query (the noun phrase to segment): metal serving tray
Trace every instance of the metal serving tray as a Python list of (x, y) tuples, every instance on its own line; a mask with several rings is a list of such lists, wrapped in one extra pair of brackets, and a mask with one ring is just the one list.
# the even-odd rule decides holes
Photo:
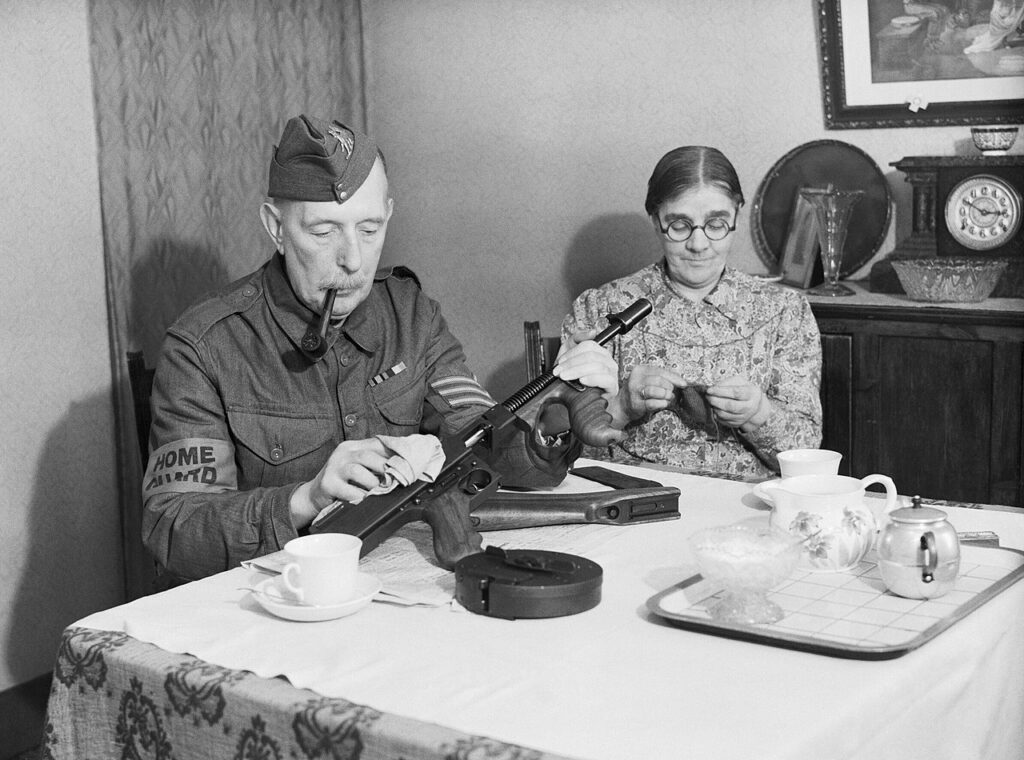
[(720, 591), (697, 574), (651, 597), (646, 604), (653, 614), (675, 626), (704, 633), (836, 657), (871, 660), (894, 659), (916, 649), (1024, 577), (1024, 552), (1013, 549), (962, 545), (960, 572), (953, 590), (934, 600), (912, 600), (889, 593), (881, 580), (873, 551), (855, 570), (844, 573), (820, 573), (798, 570), (768, 595), (788, 613), (777, 624), (747, 625), (716, 622), (705, 609)]

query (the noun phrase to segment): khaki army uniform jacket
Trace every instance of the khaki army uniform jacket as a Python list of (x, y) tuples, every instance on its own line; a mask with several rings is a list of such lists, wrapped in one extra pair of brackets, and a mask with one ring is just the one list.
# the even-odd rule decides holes
[[(277, 550), (298, 534), (289, 516), (289, 499), (296, 488), (316, 475), (340, 441), (383, 435), (399, 436), (422, 432), (440, 435), (460, 430), (495, 402), (477, 383), (467, 366), (462, 347), (449, 330), (437, 303), (425, 295), (411, 276), (379, 271), (369, 295), (327, 339), (329, 350), (317, 361), (300, 350), (301, 339), (317, 315), (296, 299), (279, 254), (258, 270), (189, 308), (168, 331), (154, 377), (149, 461), (143, 484), (143, 540), (160, 565), (179, 578), (194, 579), (235, 567), (239, 562)], [(546, 447), (536, 432), (517, 436), (496, 465), (508, 485), (544, 486), (558, 484), (581, 447), (572, 440)]]

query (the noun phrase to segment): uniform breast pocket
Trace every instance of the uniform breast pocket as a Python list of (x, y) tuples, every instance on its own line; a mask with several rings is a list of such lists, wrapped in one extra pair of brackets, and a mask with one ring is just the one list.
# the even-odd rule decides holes
[(239, 490), (284, 485), (311, 479), (325, 463), (334, 446), (334, 419), (324, 415), (286, 416), (258, 411), (228, 410), (228, 421), (235, 444), (238, 469)]
[(425, 393), (425, 385), (423, 373), (415, 377), (400, 373), (371, 388), (370, 393), (373, 405), (379, 414), (386, 429), (386, 434), (396, 436), (413, 434), (419, 432), (422, 419)]

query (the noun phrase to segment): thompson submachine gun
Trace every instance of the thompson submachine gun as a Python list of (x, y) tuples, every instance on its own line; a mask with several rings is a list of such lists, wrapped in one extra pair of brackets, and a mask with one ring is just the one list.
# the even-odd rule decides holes
[[(569, 408), (573, 433), (588, 445), (605, 446), (618, 437), (618, 432), (609, 427), (610, 415), (598, 389), (579, 386), (560, 380), (547, 371), (528, 383), (506, 400), (493, 406), (460, 432), (442, 440), (446, 463), (433, 483), (419, 481), (384, 494), (370, 495), (357, 504), (340, 502), (324, 511), (309, 528), (311, 532), (342, 532), (357, 536), (363, 540), (362, 555), (366, 554), (403, 525), (414, 520), (423, 520), (432, 528), (435, 554), (440, 565), (450, 570), (464, 557), (481, 551), (482, 541), (470, 514), (498, 490), (502, 475), (491, 466), (497, 455), (516, 434), (522, 431), (530, 434), (543, 413), (552, 404)], [(652, 304), (645, 299), (639, 299), (621, 313), (606, 315), (609, 325), (592, 339), (602, 346), (617, 335), (626, 333), (651, 312)]]

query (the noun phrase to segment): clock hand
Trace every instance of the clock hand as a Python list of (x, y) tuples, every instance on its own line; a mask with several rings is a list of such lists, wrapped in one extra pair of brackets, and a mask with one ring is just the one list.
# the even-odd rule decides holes
[(998, 215), (1001, 213), (1000, 210), (996, 209), (995, 210), (983, 208), (965, 199), (965, 203), (983, 216)]

